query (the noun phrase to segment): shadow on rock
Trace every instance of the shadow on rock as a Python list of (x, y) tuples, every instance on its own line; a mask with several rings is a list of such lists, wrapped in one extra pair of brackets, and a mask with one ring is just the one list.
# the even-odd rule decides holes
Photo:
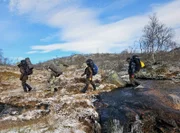
[(135, 89), (128, 87), (126, 87), (128, 88), (112, 90), (114, 91), (107, 93), (107, 92), (99, 94), (98, 100), (93, 104), (96, 106), (97, 110), (100, 115), (100, 121), (102, 128), (102, 132), (105, 133), (160, 133), (179, 133), (180, 131), (180, 111), (172, 108), (166, 104), (164, 104), (161, 100), (161, 98), (156, 95), (156, 90), (154, 89), (143, 88), (141, 89)]

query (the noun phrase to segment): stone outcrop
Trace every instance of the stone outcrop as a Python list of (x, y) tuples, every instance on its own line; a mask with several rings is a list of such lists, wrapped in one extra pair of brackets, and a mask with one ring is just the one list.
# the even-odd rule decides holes
[[(105, 70), (99, 69), (99, 73), (93, 77), (97, 87), (96, 91), (90, 86), (86, 93), (80, 93), (80, 90), (85, 86), (85, 77), (79, 76), (83, 73), (86, 66), (82, 65), (80, 68), (78, 64), (76, 65), (71, 65), (68, 67), (63, 67), (63, 74), (55, 81), (56, 88), (48, 90), (47, 81), (48, 71), (44, 69), (34, 69), (33, 75), (29, 76), (28, 82), (33, 88), (32, 92), (24, 93), (19, 78), (20, 73), (17, 67), (10, 67), (0, 66), (0, 129), (2, 133), (20, 132), (35, 133), (53, 132), (70, 133), (99, 133), (105, 131), (112, 132), (123, 132), (123, 131), (144, 133), (155, 132), (162, 132), (167, 133), (171, 128), (174, 133), (179, 132), (179, 116), (180, 102), (179, 93), (177, 90), (180, 76), (178, 67), (158, 65), (146, 68), (140, 72), (138, 78), (145, 79), (147, 80), (143, 82), (143, 87), (135, 89), (125, 87), (129, 81), (129, 78), (127, 72), (127, 63), (120, 73), (113, 70)], [(155, 83), (153, 79), (158, 79), (159, 83)], [(159, 79), (168, 79), (169, 82), (161, 80)], [(76, 58), (72, 58), (73, 62)], [(149, 86), (153, 84), (153, 87)], [(166, 128), (163, 127), (164, 124)]]
[(117, 88), (117, 84), (113, 81), (119, 82), (120, 78), (115, 76), (115, 78), (112, 76), (114, 79), (107, 82), (102, 79), (101, 73), (97, 74), (93, 79), (97, 86), (97, 91), (91, 91), (93, 90), (90, 86), (88, 90), (85, 94), (80, 93), (80, 90), (84, 87), (85, 77), (79, 76), (84, 72), (84, 68), (78, 69), (77, 70), (77, 66), (70, 66), (66, 68), (61, 76), (57, 78), (56, 83), (57, 89), (56, 91), (47, 89), (47, 76), (49, 72), (45, 69), (39, 70), (34, 69), (33, 75), (29, 76), (28, 83), (33, 87), (32, 91), (27, 93), (23, 92), (19, 78), (20, 74), (18, 68), (14, 68), (8, 67), (8, 69), (2, 67), (0, 71), (1, 74), (0, 79), (1, 88), (0, 89), (0, 129), (2, 133), (15, 132), (36, 132), (40, 133), (47, 132), (60, 132), (65, 133), (72, 132), (76, 132), (101, 133), (101, 127), (99, 123), (99, 115), (96, 111), (96, 109), (93, 104), (93, 101), (95, 101), (94, 96), (101, 92), (105, 92), (110, 91), (115, 88)]
[(96, 100), (95, 105), (100, 115), (102, 130), (102, 132), (115, 133), (173, 133), (180, 133), (180, 123), (179, 94), (179, 84), (173, 86), (175, 87), (170, 86), (172, 83), (169, 81), (164, 81), (167, 82), (165, 86), (161, 86), (160, 82), (152, 81), (151, 80), (151, 84), (147, 83), (150, 88), (133, 89), (131, 88), (117, 89), (112, 91), (108, 93), (105, 92), (100, 94), (97, 101)]
[(180, 72), (180, 67), (176, 66), (175, 68), (175, 66), (167, 65), (155, 65), (151, 66), (141, 70), (137, 76), (138, 78), (145, 79), (149, 79), (164, 80), (171, 80), (179, 82), (180, 80), (179, 76)]

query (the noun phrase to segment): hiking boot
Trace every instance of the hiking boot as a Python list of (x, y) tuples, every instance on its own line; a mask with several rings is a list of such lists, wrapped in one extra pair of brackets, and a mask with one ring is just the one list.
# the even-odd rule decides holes
[(32, 89), (33, 88), (28, 88), (28, 91), (31, 91)]
[(54, 88), (54, 92), (57, 92), (59, 90), (56, 88)]
[(27, 84), (25, 84), (28, 89), (28, 91), (31, 91), (32, 89), (32, 87), (26, 83)]
[(94, 84), (92, 84), (94, 92), (96, 89), (96, 85)]
[(84, 93), (87, 91), (84, 89), (83, 89), (79, 92)]
[(23, 85), (23, 88), (24, 92), (27, 92), (27, 89), (25, 85)]

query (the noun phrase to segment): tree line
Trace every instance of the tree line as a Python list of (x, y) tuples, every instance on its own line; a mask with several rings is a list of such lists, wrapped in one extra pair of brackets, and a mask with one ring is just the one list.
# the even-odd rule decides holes
[(149, 20), (150, 19), (148, 24), (144, 26), (143, 30), (143, 34), (140, 39), (139, 42), (141, 53), (147, 53), (151, 55), (151, 58), (152, 62), (156, 62), (156, 60), (155, 56), (157, 53), (162, 51), (165, 52), (172, 50), (180, 46), (179, 45), (179, 44), (173, 40), (175, 33), (173, 29), (160, 22), (157, 17), (156, 14), (151, 15), (153, 16), (149, 16)]
[(13, 65), (13, 61), (9, 59), (4, 57), (3, 55), (3, 51), (4, 50), (0, 49), (0, 65)]

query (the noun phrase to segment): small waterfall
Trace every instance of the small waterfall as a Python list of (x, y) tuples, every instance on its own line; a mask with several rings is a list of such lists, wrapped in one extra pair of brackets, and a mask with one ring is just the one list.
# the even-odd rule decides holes
[(109, 125), (107, 129), (107, 133), (123, 133), (124, 126), (122, 125), (121, 124), (119, 120), (115, 119), (111, 120), (110, 120), (108, 124)]
[(124, 132), (129, 133), (143, 133), (142, 129), (142, 125), (143, 125), (139, 117), (139, 115), (136, 115), (135, 117), (135, 121), (131, 123), (130, 122), (127, 126), (129, 127), (129, 129), (125, 129), (124, 125), (121, 124), (120, 120), (114, 119), (109, 121), (108, 123), (108, 127), (105, 132), (110, 133), (126, 133)]
[(9, 115), (14, 115), (19, 114), (22, 110), (23, 108), (22, 107), (18, 107), (6, 104), (2, 103), (0, 103), (0, 117), (1, 117)]
[(142, 123), (139, 117), (140, 116), (136, 114), (135, 118), (135, 122), (132, 123), (131, 128), (131, 132), (129, 133), (143, 133), (142, 130)]

